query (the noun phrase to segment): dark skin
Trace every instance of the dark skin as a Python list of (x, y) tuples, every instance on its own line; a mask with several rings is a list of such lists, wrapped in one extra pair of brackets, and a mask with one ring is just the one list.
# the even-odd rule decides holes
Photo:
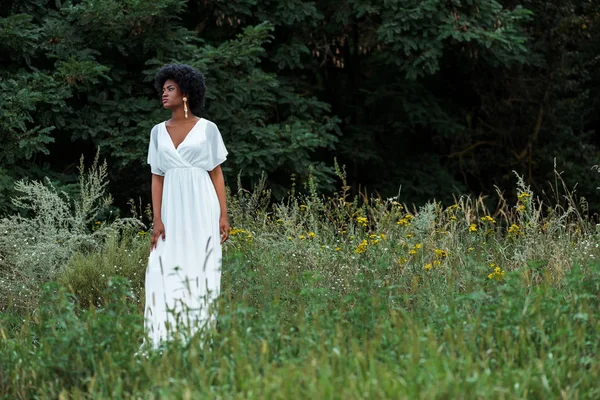
[[(162, 100), (164, 108), (171, 110), (172, 114), (171, 118), (166, 122), (166, 128), (176, 149), (177, 149), (197, 122), (200, 119), (191, 112), (188, 104), (188, 118), (185, 117), (184, 106), (184, 98), (187, 98), (186, 94), (182, 93), (177, 83), (173, 80), (166, 80), (163, 86), (163, 91)], [(156, 174), (152, 174), (152, 204), (154, 221), (151, 242), (151, 250), (155, 249), (160, 236), (164, 240), (166, 236), (164, 225), (161, 218), (161, 211), (164, 177)], [(216, 191), (220, 206), (221, 212), (219, 223), (219, 229), (221, 237), (221, 245), (227, 240), (231, 229), (228, 221), (224, 179), (221, 167), (218, 166), (208, 173)]]

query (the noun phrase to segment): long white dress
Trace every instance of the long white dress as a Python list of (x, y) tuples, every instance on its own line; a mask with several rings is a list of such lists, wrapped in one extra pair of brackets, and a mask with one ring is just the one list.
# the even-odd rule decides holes
[(191, 335), (213, 320), (214, 313), (209, 310), (209, 305), (219, 294), (222, 256), (219, 227), (220, 207), (216, 192), (208, 172), (225, 161), (228, 153), (217, 126), (213, 122), (200, 118), (176, 149), (164, 122), (152, 127), (150, 140), (148, 158), (152, 173), (164, 176), (161, 215), (165, 228), (165, 240), (159, 239), (156, 247), (149, 255), (145, 284), (145, 328), (153, 348), (158, 347), (162, 341), (170, 340), (175, 333)]

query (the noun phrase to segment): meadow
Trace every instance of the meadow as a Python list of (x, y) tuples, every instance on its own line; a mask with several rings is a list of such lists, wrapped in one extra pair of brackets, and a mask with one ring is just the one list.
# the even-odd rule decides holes
[(22, 217), (4, 218), (0, 224), (0, 280), (0, 394), (3, 398), (116, 399), (247, 399), (382, 399), (442, 399), (599, 398), (600, 280), (600, 226), (587, 212), (584, 199), (575, 199), (558, 176), (548, 195), (535, 193), (517, 176), (517, 197), (505, 199), (500, 189), (492, 208), (488, 199), (463, 196), (447, 206), (433, 200), (418, 207), (366, 193), (351, 197), (343, 169), (337, 168), (341, 189), (331, 197), (321, 196), (311, 180), (292, 189), (284, 200), (271, 204), (269, 191), (261, 184), (249, 192), (239, 187), (228, 192), (232, 235), (224, 249), (222, 292), (216, 308), (218, 325), (186, 340), (170, 342), (158, 351), (140, 352), (143, 335), (143, 282), (150, 239), (142, 207), (134, 207), (134, 218), (122, 219), (98, 212), (111, 200), (105, 193), (106, 168), (96, 162), (89, 171), (81, 168), (80, 199), (69, 199), (47, 184), (20, 183)]

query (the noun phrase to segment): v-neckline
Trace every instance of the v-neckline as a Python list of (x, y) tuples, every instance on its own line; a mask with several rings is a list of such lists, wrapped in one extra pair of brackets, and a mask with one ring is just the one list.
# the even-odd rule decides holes
[(203, 118), (199, 118), (196, 122), (184, 137), (182, 141), (176, 147), (171, 135), (168, 130), (166, 126), (166, 121), (163, 122), (163, 126), (165, 131), (166, 132), (173, 147), (177, 152), (180, 147), (186, 141), (188, 137), (197, 126), (198, 124)]

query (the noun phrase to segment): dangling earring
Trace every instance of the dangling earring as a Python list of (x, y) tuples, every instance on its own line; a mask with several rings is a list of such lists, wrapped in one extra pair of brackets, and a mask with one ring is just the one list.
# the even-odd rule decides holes
[(183, 97), (184, 105), (184, 114), (185, 118), (188, 118), (188, 114), (187, 101), (187, 97)]

